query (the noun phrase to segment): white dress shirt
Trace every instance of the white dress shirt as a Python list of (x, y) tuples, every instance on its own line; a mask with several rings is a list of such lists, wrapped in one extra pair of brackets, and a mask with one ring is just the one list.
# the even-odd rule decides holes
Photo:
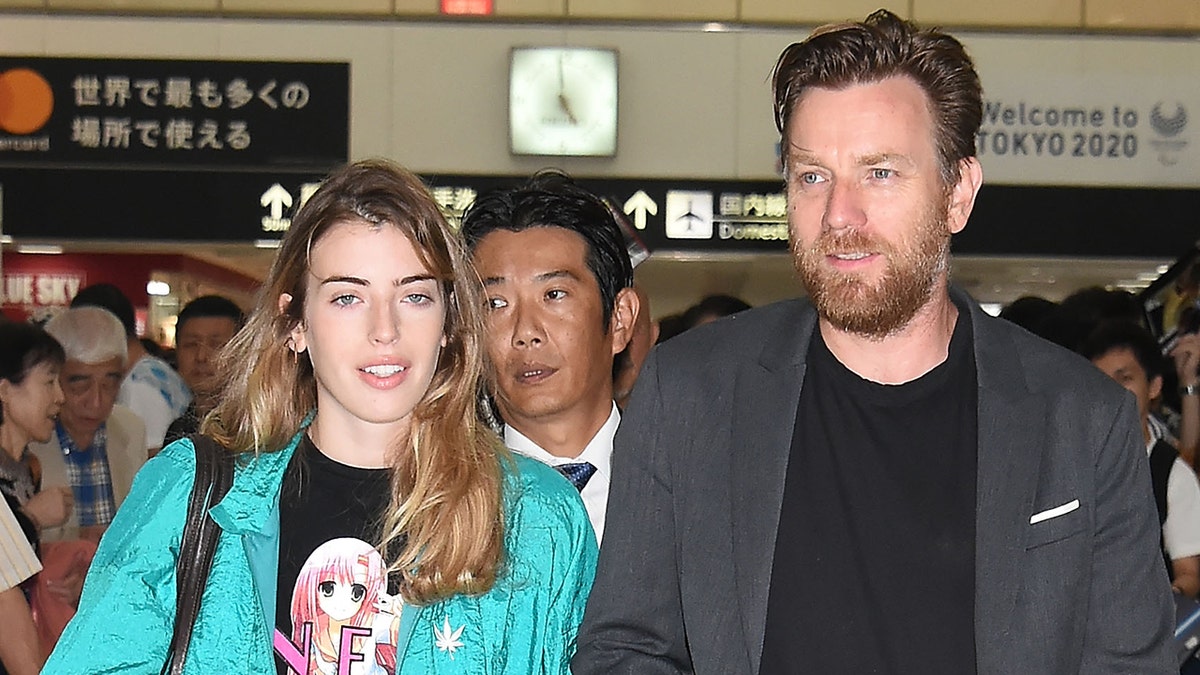
[(605, 520), (606, 507), (611, 475), (611, 459), (614, 438), (620, 421), (620, 414), (614, 402), (609, 417), (581, 452), (574, 458), (559, 457), (551, 454), (508, 424), (504, 425), (504, 441), (509, 448), (516, 452), (551, 466), (587, 461), (596, 467), (596, 471), (580, 493), (598, 542), (601, 543)]
[[(1173, 560), (1193, 556), (1200, 555), (1200, 482), (1192, 469), (1181, 459), (1177, 457), (1169, 473), (1167, 487), (1167, 517), (1162, 526), (1163, 543), (1169, 557)], [(1149, 457), (1156, 441), (1152, 439), (1146, 449)]]

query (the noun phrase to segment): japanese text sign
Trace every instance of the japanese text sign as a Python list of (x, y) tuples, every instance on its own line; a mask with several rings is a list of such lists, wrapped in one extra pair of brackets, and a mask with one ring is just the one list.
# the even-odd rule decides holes
[(349, 64), (337, 63), (261, 62), (0, 57), (0, 163), (47, 166), (94, 163), (109, 168), (136, 165), (326, 168), (345, 161), (348, 154), (349, 100)]

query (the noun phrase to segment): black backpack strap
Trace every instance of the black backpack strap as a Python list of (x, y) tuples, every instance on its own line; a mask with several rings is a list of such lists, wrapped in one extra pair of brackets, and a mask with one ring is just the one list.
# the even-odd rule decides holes
[(1153, 492), (1159, 519), (1159, 537), (1162, 556), (1170, 581), (1174, 582), (1175, 578), (1173, 563), (1165, 548), (1161, 527), (1166, 521), (1168, 514), (1168, 487), (1170, 473), (1178, 454), (1174, 447), (1167, 441), (1160, 439), (1153, 446), (1149, 459)]
[(188, 507), (176, 569), (177, 594), (175, 624), (166, 660), (160, 674), (181, 675), (188, 650), (193, 627), (198, 616), (201, 600), (212, 563), (220, 528), (209, 515), (209, 510), (225, 496), (232, 484), (234, 463), (232, 454), (209, 437), (194, 433), (190, 438), (195, 449), (196, 463), (195, 479), (189, 498)]
[(1159, 517), (1159, 525), (1164, 524), (1168, 513), (1167, 490), (1170, 473), (1178, 453), (1170, 443), (1160, 439), (1154, 445), (1149, 457), (1153, 492)]

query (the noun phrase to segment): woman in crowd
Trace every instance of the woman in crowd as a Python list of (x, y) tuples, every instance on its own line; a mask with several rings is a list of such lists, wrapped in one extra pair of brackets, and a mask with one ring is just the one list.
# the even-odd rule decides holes
[[(594, 568), (597, 547), (577, 492), (552, 469), (505, 452), (480, 415), (482, 287), (461, 246), (418, 178), (386, 162), (359, 162), (335, 172), (298, 212), (279, 251), (252, 317), (222, 353), (223, 395), (200, 428), (239, 458), (232, 489), (211, 512), (222, 531), (186, 662), (187, 673), (566, 673)], [(145, 466), (103, 541), (86, 583), (79, 613), (46, 666), (51, 673), (158, 672), (166, 656), (175, 610), (174, 568), (195, 461), (190, 438), (169, 446)]]
[(31, 441), (46, 442), (54, 430), (54, 419), (63, 401), (58, 375), (65, 359), (62, 347), (42, 329), (32, 325), (0, 320), (0, 490), (5, 502), (0, 522), (0, 629), (0, 673), (35, 673), (44, 659), (28, 603), (35, 580), (32, 575), (40, 565), (34, 555), (39, 545), (39, 527), (60, 525), (66, 518), (71, 504), (69, 491), (38, 492), (27, 447)]
[(36, 549), (38, 528), (62, 525), (69, 513), (71, 503), (69, 490), (38, 493), (31, 465), (32, 456), (26, 449), (31, 442), (46, 442), (54, 432), (54, 421), (64, 400), (64, 395), (59, 382), (59, 372), (65, 361), (64, 349), (56, 340), (39, 327), (26, 323), (0, 321), (0, 449), (0, 490), (30, 542)]

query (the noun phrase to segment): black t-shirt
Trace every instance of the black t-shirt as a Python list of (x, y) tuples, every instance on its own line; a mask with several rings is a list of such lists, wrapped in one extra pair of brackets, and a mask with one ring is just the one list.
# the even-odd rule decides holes
[[(376, 602), (384, 592), (394, 596), (398, 589), (385, 576), (386, 563), (372, 545), (380, 540), (381, 518), (388, 504), (390, 489), (389, 470), (355, 468), (337, 462), (323, 455), (305, 434), (285, 472), (280, 499), (280, 542), (276, 618), (277, 640), (287, 638), (289, 660), (299, 659), (308, 638), (308, 664), (296, 670), (301, 673), (337, 672), (339, 659), (354, 664), (354, 672), (394, 672), (396, 617), (376, 611)], [(288, 666), (276, 645), (276, 664), (279, 675), (287, 675)], [(343, 638), (349, 640), (351, 654), (339, 654)], [(300, 618), (300, 630), (294, 630), (295, 618)], [(377, 663), (382, 671), (363, 666)]]
[(883, 385), (863, 379), (842, 365), (830, 351), (815, 329), (792, 440), (770, 587), (761, 674), (974, 674), (974, 566), (977, 441), (977, 388), (969, 313), (960, 311), (946, 361), (921, 377), (901, 385)]

